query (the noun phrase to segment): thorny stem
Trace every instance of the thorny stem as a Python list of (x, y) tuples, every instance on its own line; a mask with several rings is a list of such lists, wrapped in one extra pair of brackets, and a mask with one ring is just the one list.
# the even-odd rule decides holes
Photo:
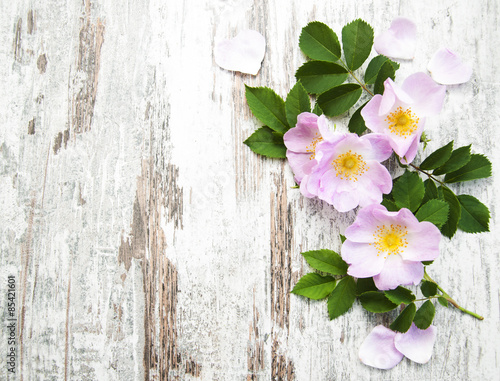
[(443, 297), (450, 303), (455, 307), (463, 312), (468, 314), (480, 320), (484, 320), (484, 317), (468, 310), (462, 307), (445, 292), (433, 279), (429, 276), (425, 270), (424, 271), (424, 279), (435, 284), (436, 284), (437, 288), (442, 292), (442, 297)]
[(418, 171), (422, 172), (430, 178), (442, 185), (445, 186), (446, 186), (446, 184), (436, 178), (431, 174), (424, 170), (423, 170), (417, 166), (413, 165), (415, 164), (410, 163), (409, 165)]

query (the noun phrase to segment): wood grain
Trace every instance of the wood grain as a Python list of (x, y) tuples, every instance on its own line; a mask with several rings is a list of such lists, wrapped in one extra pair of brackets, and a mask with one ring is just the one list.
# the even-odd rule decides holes
[[(0, 305), (5, 306), (7, 277), (14, 274), (17, 284), (17, 370), (13, 377), (1, 363), (0, 379), (19, 380), (488, 380), (498, 379), (500, 330), (497, 196), (500, 132), (496, 125), (500, 117), (498, 29), (499, 2), (368, 1), (228, 0), (131, 1), (89, 0), (70, 2), (20, 0), (0, 3)], [(418, 46), (414, 61), (402, 61), (396, 81), (425, 68), (431, 55), (443, 45), (454, 50), (475, 68), (470, 82), (449, 88), (442, 113), (425, 121), (427, 134), (432, 140), (417, 160), (452, 139), (457, 147), (473, 143), (472, 152), (488, 154), (493, 163), (493, 178), (453, 186), (457, 194), (470, 193), (490, 207), (492, 217), (489, 234), (468, 235), (460, 232), (453, 240), (442, 239), (440, 258), (431, 267), (431, 274), (456, 301), (485, 316), (481, 323), (451, 308), (438, 308), (435, 319), (438, 335), (432, 360), (424, 366), (404, 360), (390, 372), (368, 368), (358, 361), (357, 349), (375, 324), (388, 324), (396, 315), (374, 316), (355, 305), (348, 316), (329, 322), (325, 302), (311, 302), (289, 293), (300, 276), (311, 270), (299, 253), (320, 248), (340, 249), (340, 235), (354, 220), (355, 212), (340, 214), (323, 202), (303, 198), (294, 186), (293, 175), (285, 162), (257, 157), (242, 143), (259, 125), (246, 104), (243, 85), (271, 87), (283, 96), (295, 84), (294, 73), (305, 59), (297, 45), (301, 29), (311, 20), (325, 21), (339, 34), (343, 25), (361, 16), (379, 33), (398, 15), (413, 17), (418, 27)], [(213, 62), (213, 44), (250, 27), (266, 36), (266, 55), (257, 77), (222, 70)], [(0, 349), (6, 351), (7, 330), (1, 329)], [(346, 118), (334, 118), (331, 123), (344, 130)]]

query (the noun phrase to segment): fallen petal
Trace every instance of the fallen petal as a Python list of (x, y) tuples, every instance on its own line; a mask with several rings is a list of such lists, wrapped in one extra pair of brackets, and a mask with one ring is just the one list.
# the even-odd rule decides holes
[(394, 19), (389, 29), (375, 38), (374, 43), (374, 47), (377, 52), (390, 58), (413, 59), (416, 46), (416, 33), (417, 29), (415, 24), (410, 19), (399, 17)]
[(241, 32), (231, 40), (224, 40), (216, 44), (214, 51), (215, 62), (223, 69), (256, 75), (260, 69), (265, 52), (265, 38), (258, 32), (254, 30), (246, 30)]
[(432, 355), (433, 347), (436, 337), (437, 328), (431, 325), (430, 327), (424, 330), (419, 329), (412, 322), (412, 325), (406, 333), (397, 333), (394, 342), (396, 348), (399, 351), (412, 361), (423, 364), (428, 362)]
[(365, 339), (360, 348), (359, 355), (360, 360), (366, 365), (381, 369), (390, 369), (397, 365), (402, 360), (403, 356), (396, 348), (394, 344), (394, 340), (396, 333), (389, 329), (381, 325), (377, 325)]
[(470, 65), (463, 63), (459, 56), (454, 52), (446, 48), (439, 49), (431, 59), (427, 67), (428, 71), (430, 72), (433, 79), (440, 84), (449, 85), (459, 84), (467, 82), (471, 78), (472, 72), (472, 68)]

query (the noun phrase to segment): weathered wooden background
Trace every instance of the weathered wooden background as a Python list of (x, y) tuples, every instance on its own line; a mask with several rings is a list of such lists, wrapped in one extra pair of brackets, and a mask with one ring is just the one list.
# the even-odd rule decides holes
[[(447, 1), (151, 0), (122, 1), (106, 0), (55, 1), (3, 0), (0, 4), (0, 241), (0, 301), (5, 312), (7, 276), (15, 275), (18, 289), (18, 361), (15, 378), (8, 375), (3, 354), (8, 346), (4, 311), (0, 338), (0, 379), (41, 380), (349, 380), (490, 380), (499, 378), (499, 251), (497, 203), (500, 130), (498, 1)], [(403, 62), (398, 79), (425, 68), (430, 56), (441, 46), (452, 48), (474, 66), (473, 79), (465, 85), (449, 87), (444, 112), (427, 122), (430, 151), (455, 138), (456, 146), (473, 143), (473, 152), (488, 154), (494, 165), (494, 177), (461, 186), (456, 192), (469, 191), (492, 208), (491, 234), (458, 235), (451, 241), (443, 239), (440, 257), (431, 268), (432, 276), (460, 303), (486, 316), (482, 323), (453, 309), (438, 308), (435, 323), (439, 329), (434, 355), (426, 366), (405, 360), (390, 372), (365, 367), (357, 358), (358, 348), (372, 327), (391, 320), (369, 314), (356, 304), (350, 314), (330, 323), (324, 302), (309, 302), (288, 293), (298, 278), (309, 269), (299, 252), (319, 248), (340, 249), (338, 236), (354, 219), (355, 213), (340, 214), (322, 202), (305, 199), (294, 189), (291, 171), (283, 162), (255, 156), (242, 142), (259, 125), (246, 106), (243, 84), (269, 86), (284, 95), (294, 83), (293, 73), (305, 59), (297, 45), (300, 29), (312, 20), (326, 21), (338, 34), (344, 24), (361, 16), (380, 33), (397, 15), (410, 16), (418, 26), (418, 46), (415, 60)], [(220, 70), (213, 60), (214, 40), (231, 37), (246, 27), (260, 31), (267, 38), (267, 52), (258, 77)]]

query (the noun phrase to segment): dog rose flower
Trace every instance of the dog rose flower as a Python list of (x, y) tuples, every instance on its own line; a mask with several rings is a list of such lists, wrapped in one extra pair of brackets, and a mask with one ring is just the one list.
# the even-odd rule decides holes
[(362, 110), (361, 114), (365, 121), (367, 128), (376, 133), (383, 133), (388, 137), (392, 148), (406, 163), (411, 162), (415, 157), (424, 126), (426, 117), (438, 114), (442, 107), (445, 95), (446, 87), (436, 84), (426, 73), (415, 73), (407, 78), (399, 88), (389, 77), (384, 83), (384, 93), (375, 95)]
[(395, 332), (381, 325), (376, 326), (372, 331), (365, 339), (360, 348), (359, 353), (360, 360), (366, 365), (381, 369), (391, 369), (401, 361), (404, 356), (415, 362), (423, 364), (428, 362), (432, 355), (433, 347), (436, 337), (436, 327), (431, 325), (428, 329), (422, 330), (413, 324), (406, 333)]
[(342, 257), (349, 265), (348, 274), (354, 277), (361, 278), (373, 277), (374, 283), (379, 290), (385, 290), (394, 289), (400, 285), (417, 285), (424, 276), (424, 267), (421, 261), (428, 261), (436, 259), (439, 253), (439, 245), (441, 234), (438, 228), (430, 222), (419, 222), (409, 209), (404, 208), (396, 212), (388, 212), (384, 205), (374, 204), (360, 210), (354, 223), (346, 229), (345, 234), (346, 240), (343, 244), (341, 250)]

